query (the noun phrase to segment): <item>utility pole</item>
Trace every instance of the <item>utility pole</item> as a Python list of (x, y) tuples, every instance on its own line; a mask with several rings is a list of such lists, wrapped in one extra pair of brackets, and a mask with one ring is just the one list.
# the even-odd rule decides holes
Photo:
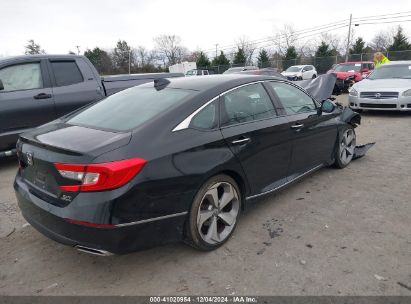
[(215, 44), (216, 48), (215, 58), (216, 57), (217, 59), (217, 50), (218, 44)]
[(131, 49), (129, 46), (129, 53), (128, 51), (129, 59), (128, 57), (129, 61), (128, 74), (131, 74)]
[(349, 25), (347, 41), (347, 46), (346, 51), (345, 62), (348, 62), (349, 51), (350, 43), (351, 30), (352, 18), (352, 14), (350, 14)]
[(77, 50), (77, 53), (79, 56), (80, 52), (80, 46), (78, 45), (76, 46)]

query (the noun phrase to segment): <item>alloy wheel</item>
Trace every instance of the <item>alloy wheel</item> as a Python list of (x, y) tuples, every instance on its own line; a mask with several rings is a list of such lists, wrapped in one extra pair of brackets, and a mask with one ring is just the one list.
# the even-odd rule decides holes
[(203, 196), (197, 216), (197, 228), (202, 240), (209, 244), (216, 244), (224, 242), (230, 235), (235, 226), (236, 223), (240, 205), (239, 196), (234, 186), (227, 182), (219, 182), (212, 185)]
[(353, 157), (356, 144), (356, 137), (355, 133), (353, 129), (348, 129), (344, 131), (341, 142), (340, 143), (340, 149), (339, 151), (340, 155), (340, 159), (343, 165), (346, 165), (351, 162), (351, 161)]

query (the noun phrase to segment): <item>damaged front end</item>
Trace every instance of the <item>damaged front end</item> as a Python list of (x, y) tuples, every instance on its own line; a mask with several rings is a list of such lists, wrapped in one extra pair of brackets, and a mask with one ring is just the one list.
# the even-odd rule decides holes
[[(314, 79), (295, 82), (295, 83), (307, 91), (312, 96), (321, 103), (321, 111), (325, 108), (329, 108), (330, 112), (339, 111), (338, 119), (340, 120), (342, 124), (348, 124), (355, 128), (361, 124), (361, 115), (349, 108), (337, 102), (332, 102), (336, 99), (332, 95), (339, 95), (342, 91), (336, 83), (337, 79), (335, 74), (324, 74), (326, 75), (321, 75)], [(362, 145), (357, 145), (354, 150), (353, 160), (363, 157), (366, 153), (375, 143), (374, 142)], [(325, 102), (328, 104), (324, 107)], [(335, 106), (331, 106), (332, 103)]]

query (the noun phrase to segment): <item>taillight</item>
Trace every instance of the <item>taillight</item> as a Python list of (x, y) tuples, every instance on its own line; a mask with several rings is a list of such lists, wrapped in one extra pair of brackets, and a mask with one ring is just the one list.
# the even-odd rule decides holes
[(124, 160), (112, 162), (96, 164), (68, 164), (56, 163), (55, 166), (62, 177), (69, 179), (79, 181), (80, 185), (61, 185), (60, 188), (62, 192), (82, 192), (105, 191), (120, 188), (129, 182), (143, 169), (147, 162), (145, 159), (130, 159), (128, 160)]

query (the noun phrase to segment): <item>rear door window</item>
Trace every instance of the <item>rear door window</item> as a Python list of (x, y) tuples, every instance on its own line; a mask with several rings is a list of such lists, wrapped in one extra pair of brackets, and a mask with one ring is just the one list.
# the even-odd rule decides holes
[(2, 81), (4, 88), (1, 92), (5, 92), (23, 90), (38, 89), (43, 88), (43, 82), (40, 63), (27, 63), (14, 65), (6, 67), (0, 69), (0, 80)]
[(256, 83), (236, 89), (224, 95), (222, 99), (221, 122), (221, 126), (226, 126), (246, 122), (268, 118), (276, 116), (276, 112), (270, 98), (261, 83)]
[(65, 86), (83, 82), (83, 77), (75, 61), (52, 61), (51, 64), (54, 74), (57, 87), (58, 86)]
[(190, 124), (190, 126), (197, 129), (210, 130), (216, 128), (218, 124), (217, 115), (217, 107), (218, 103), (215, 101), (205, 107), (198, 113), (194, 116)]

